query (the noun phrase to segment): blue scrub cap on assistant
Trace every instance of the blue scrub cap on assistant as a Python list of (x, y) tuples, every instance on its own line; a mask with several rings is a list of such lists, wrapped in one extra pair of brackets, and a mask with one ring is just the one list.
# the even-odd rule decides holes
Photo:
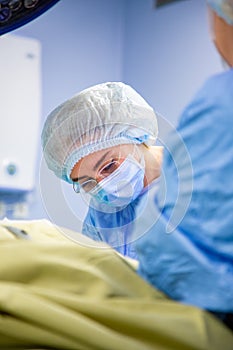
[(217, 13), (219, 17), (223, 18), (228, 24), (233, 25), (233, 0), (207, 0), (208, 5)]
[(70, 174), (75, 164), (81, 159), (91, 153), (114, 146), (122, 144), (137, 144), (144, 143), (148, 145), (154, 144), (156, 140), (158, 131), (156, 115), (151, 106), (131, 87), (121, 82), (110, 82), (99, 84), (84, 90), (62, 104), (50, 113), (45, 123), (41, 136), (43, 149), (46, 162), (49, 168), (60, 178), (72, 184)]

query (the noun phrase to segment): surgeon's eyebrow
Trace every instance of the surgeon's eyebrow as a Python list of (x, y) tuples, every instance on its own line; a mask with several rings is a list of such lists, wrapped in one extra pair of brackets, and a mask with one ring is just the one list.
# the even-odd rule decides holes
[(105, 160), (106, 156), (111, 152), (109, 151), (107, 151), (98, 161), (93, 168), (94, 171), (96, 171), (104, 160)]
[(92, 179), (86, 175), (83, 176), (75, 178), (71, 178), (72, 181), (74, 182), (78, 182), (82, 179), (87, 178)]
[[(107, 151), (97, 162), (94, 166), (93, 169), (95, 172), (98, 169), (101, 164), (105, 159), (110, 152), (111, 151)], [(78, 182), (82, 179), (86, 178), (88, 179), (92, 179), (89, 176), (85, 175), (83, 175), (83, 176), (75, 178), (70, 179), (74, 182)]]

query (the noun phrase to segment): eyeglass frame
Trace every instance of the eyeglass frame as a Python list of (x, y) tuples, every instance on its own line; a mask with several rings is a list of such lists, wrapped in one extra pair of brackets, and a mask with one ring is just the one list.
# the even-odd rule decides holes
[[(91, 179), (87, 180), (80, 184), (81, 183), (77, 181), (73, 181), (73, 189), (75, 193), (80, 193), (82, 189), (85, 193), (87, 193), (94, 189), (102, 180), (106, 178), (119, 168), (118, 167), (122, 164), (122, 162), (126, 159), (124, 158), (120, 157), (117, 159), (111, 159), (111, 160), (104, 163), (97, 172), (97, 175), (95, 179), (93, 178), (89, 178)], [(101, 175), (101, 173), (112, 164), (117, 164), (117, 166), (110, 171), (107, 175)], [(85, 185), (86, 187), (88, 183), (91, 183), (92, 181), (93, 185), (88, 191), (83, 188)]]

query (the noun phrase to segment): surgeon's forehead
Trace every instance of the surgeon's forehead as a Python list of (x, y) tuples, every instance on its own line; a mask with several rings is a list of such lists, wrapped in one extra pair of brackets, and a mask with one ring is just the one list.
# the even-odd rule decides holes
[(107, 148), (93, 153), (84, 157), (82, 161), (84, 162), (87, 161), (93, 162), (94, 161), (99, 161), (105, 155), (109, 155), (110, 158), (113, 154), (114, 155), (118, 156), (127, 154), (127, 153), (132, 151), (134, 147), (134, 145), (130, 144), (124, 144), (122, 145), (118, 145)]
[(120, 151), (120, 147), (116, 146), (112, 147), (98, 151), (86, 156), (82, 160), (83, 163), (91, 163), (94, 167), (96, 161), (97, 162), (98, 162), (102, 160), (104, 156), (109, 156), (109, 157), (113, 154), (118, 154)]
[(121, 151), (119, 146), (114, 146), (109, 148), (98, 151), (86, 156), (83, 158), (77, 163), (75, 165), (71, 172), (70, 176), (72, 180), (77, 180), (81, 176), (85, 175), (90, 176), (94, 175), (98, 169), (103, 163), (109, 160), (113, 157), (118, 155)]
[(86, 175), (92, 174), (97, 171), (99, 167), (107, 161), (110, 160), (115, 157), (123, 156), (123, 157), (129, 154), (133, 149), (135, 145), (129, 144), (124, 144), (122, 145), (118, 145), (110, 147), (109, 148), (98, 151), (86, 156), (79, 161), (74, 167), (71, 173), (71, 178), (76, 178), (80, 176), (80, 173), (87, 172), (88, 174)]

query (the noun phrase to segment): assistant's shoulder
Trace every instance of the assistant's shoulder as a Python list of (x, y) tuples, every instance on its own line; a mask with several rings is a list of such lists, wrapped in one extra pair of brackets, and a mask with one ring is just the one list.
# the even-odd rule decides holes
[(220, 106), (229, 105), (233, 106), (233, 68), (227, 71), (219, 74), (214, 75), (208, 79), (203, 85), (194, 98), (194, 103), (199, 101), (199, 103), (204, 104), (210, 106), (214, 105), (215, 106)]
[(187, 122), (191, 122), (194, 120), (206, 118), (210, 121), (215, 119), (215, 118), (219, 120), (219, 118), (229, 123), (233, 123), (232, 113), (233, 109), (233, 68), (223, 73), (217, 74), (211, 77), (207, 80), (196, 94), (193, 99), (188, 105), (183, 112), (181, 116), (179, 125), (182, 126)]
[(224, 91), (226, 95), (233, 96), (233, 69), (228, 69), (230, 70), (214, 75), (208, 79), (207, 80), (203, 86), (201, 90), (204, 90), (207, 94), (210, 90), (214, 97), (222, 96), (223, 91)]

